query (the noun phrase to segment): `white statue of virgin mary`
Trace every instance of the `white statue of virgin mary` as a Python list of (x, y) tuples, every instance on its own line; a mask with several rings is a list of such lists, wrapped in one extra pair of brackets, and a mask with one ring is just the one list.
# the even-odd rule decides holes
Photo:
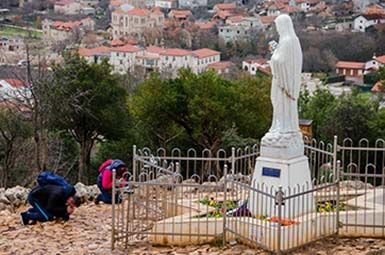
[(262, 146), (287, 147), (290, 139), (296, 140), (301, 143), (302, 137), (299, 131), (298, 110), (297, 103), (299, 95), (301, 82), (302, 60), (302, 52), (299, 40), (295, 33), (291, 18), (287, 14), (279, 15), (275, 20), (276, 28), (280, 36), (278, 45), (273, 54), (270, 63), (273, 75), (271, 93), (271, 99), (273, 107), (273, 115), (271, 127), (266, 135), (262, 138)]

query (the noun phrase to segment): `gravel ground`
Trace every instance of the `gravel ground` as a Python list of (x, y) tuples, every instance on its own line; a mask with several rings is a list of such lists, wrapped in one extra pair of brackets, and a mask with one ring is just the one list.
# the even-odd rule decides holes
[[(22, 226), (19, 221), (18, 213), (26, 208), (20, 208), (16, 212), (0, 211), (0, 255), (24, 255), (29, 254), (40, 255), (62, 255), (67, 254), (72, 255), (91, 254), (100, 255), (110, 254), (114, 255), (133, 254), (189, 254), (193, 255), (204, 254), (236, 255), (269, 254), (264, 251), (259, 249), (252, 249), (243, 245), (237, 244), (231, 246), (219, 247), (207, 245), (180, 247), (155, 247), (145, 243), (136, 243), (130, 247), (127, 251), (118, 250), (110, 251), (110, 223), (111, 207), (107, 205), (97, 205), (90, 204), (81, 206), (71, 217), (71, 220), (67, 222), (50, 222), (28, 226)], [(379, 255), (385, 255), (385, 239), (366, 239), (362, 238), (352, 239), (341, 239), (329, 238), (314, 243), (306, 247), (290, 253), (291, 254), (306, 254), (323, 255), (330, 254), (337, 255), (356, 254)]]

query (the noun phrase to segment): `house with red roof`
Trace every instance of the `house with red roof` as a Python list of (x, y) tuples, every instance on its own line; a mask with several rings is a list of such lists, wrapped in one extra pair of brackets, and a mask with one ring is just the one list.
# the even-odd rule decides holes
[(164, 24), (164, 14), (159, 8), (147, 9), (134, 8), (129, 10), (118, 9), (112, 12), (112, 19), (111, 23), (113, 34), (113, 39), (117, 39), (130, 36), (140, 37), (141, 33), (145, 30), (149, 28), (163, 28)]
[(48, 43), (52, 43), (54, 42), (70, 40), (77, 36), (82, 36), (88, 31), (93, 31), (95, 27), (95, 22), (91, 18), (87, 17), (87, 18), (81, 20), (69, 21), (55, 21), (47, 19), (43, 20), (42, 24), (43, 30), (43, 39)]
[(216, 62), (208, 65), (208, 69), (213, 70), (217, 72), (217, 74), (228, 74), (231, 70), (232, 69), (236, 67), (234, 63), (229, 61), (219, 61), (221, 62)]
[(190, 10), (181, 10), (173, 9), (175, 10), (171, 10), (168, 14), (168, 17), (172, 19), (174, 19), (178, 21), (185, 21), (194, 16)]
[(354, 31), (363, 32), (365, 32), (367, 28), (380, 24), (385, 24), (385, 13), (381, 11), (377, 11), (379, 12), (369, 12), (362, 14), (358, 16), (354, 19), (353, 27)]
[(0, 80), (0, 102), (14, 99), (21, 100), (27, 100), (30, 96), (30, 90), (28, 90), (28, 87), (27, 82), (19, 79), (3, 79), (5, 80)]
[(135, 69), (135, 65), (137, 65), (136, 57), (144, 50), (136, 46), (134, 46), (130, 44), (126, 44), (126, 45), (118, 47), (111, 48), (111, 54), (110, 63), (113, 67), (115, 72), (120, 73), (124, 73), (129, 71), (133, 71)]
[(346, 78), (347, 79), (353, 79), (362, 78), (364, 74), (365, 67), (365, 63), (363, 62), (342, 61), (338, 61), (336, 64), (336, 73), (340, 75), (344, 75)]
[(90, 48), (92, 49), (86, 48), (79, 48), (79, 52), (78, 50), (79, 56), (80, 56), (86, 59), (88, 63), (100, 63), (105, 59), (109, 61), (110, 60), (112, 48), (104, 46), (100, 46), (102, 47)]
[(372, 88), (371, 91), (375, 93), (384, 93), (385, 91), (385, 81), (383, 80), (378, 81)]
[(385, 55), (379, 56), (374, 55), (371, 60), (367, 61), (365, 64), (365, 75), (366, 73), (370, 73), (377, 72), (381, 67), (385, 66)]
[(254, 58), (252, 59), (247, 59), (243, 61), (242, 62), (242, 69), (248, 72), (252, 75), (256, 75), (257, 73), (261, 73), (267, 75), (267, 76), (271, 76), (271, 72), (270, 65), (267, 59), (261, 58)]
[(214, 5), (213, 10), (216, 12), (223, 11), (234, 12), (236, 10), (237, 6), (235, 2), (231, 2), (233, 3), (222, 3)]
[(91, 63), (98, 63), (104, 59), (108, 59), (110, 64), (113, 66), (113, 71), (119, 73), (123, 73), (134, 70), (138, 66), (143, 68), (147, 71), (156, 71), (167, 72), (173, 76), (176, 76), (179, 69), (184, 68), (189, 68), (196, 73), (200, 73), (207, 70), (208, 66), (218, 62), (220, 62), (220, 52), (206, 48), (195, 50), (193, 51), (176, 48), (164, 48), (156, 46), (150, 46), (146, 48), (141, 48), (127, 43), (126, 45), (117, 47), (104, 47), (104, 46), (91, 49), (83, 48), (79, 49), (79, 55)]

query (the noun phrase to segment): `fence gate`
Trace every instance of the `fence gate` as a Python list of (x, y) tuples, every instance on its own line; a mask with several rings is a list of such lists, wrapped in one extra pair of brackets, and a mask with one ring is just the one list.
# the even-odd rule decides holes
[(373, 145), (366, 139), (362, 139), (355, 145), (351, 139), (345, 139), (340, 147), (338, 146), (340, 161), (339, 174), (340, 172), (340, 194), (341, 200), (344, 200), (343, 204), (344, 210), (340, 212), (339, 218), (341, 225), (340, 234), (346, 236), (354, 236), (385, 237), (385, 141), (381, 139), (376, 140)]

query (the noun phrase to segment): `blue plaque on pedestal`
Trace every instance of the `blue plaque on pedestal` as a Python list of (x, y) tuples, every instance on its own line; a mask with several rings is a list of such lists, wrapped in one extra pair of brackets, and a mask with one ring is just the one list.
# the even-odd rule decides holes
[(281, 170), (279, 169), (264, 167), (262, 169), (262, 176), (264, 176), (280, 178), (280, 174)]

